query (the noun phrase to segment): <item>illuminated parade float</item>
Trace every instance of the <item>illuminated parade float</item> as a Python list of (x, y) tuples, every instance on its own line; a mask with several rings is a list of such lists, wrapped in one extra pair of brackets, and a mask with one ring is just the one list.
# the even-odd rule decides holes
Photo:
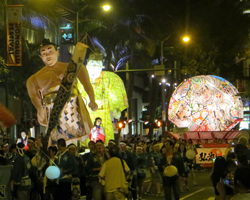
[[(105, 132), (105, 141), (106, 145), (110, 139), (114, 139), (114, 130), (112, 122), (112, 114), (115, 119), (119, 119), (121, 116), (121, 112), (127, 108), (128, 108), (128, 103), (127, 96), (123, 81), (118, 75), (113, 72), (106, 71), (102, 71), (103, 67), (103, 57), (99, 52), (90, 54), (88, 62), (86, 66), (90, 77), (90, 81), (92, 85), (94, 90), (96, 103), (98, 104), (98, 109), (95, 111), (88, 109), (92, 122), (94, 123), (96, 118), (101, 117), (101, 125)], [(82, 96), (86, 101), (87, 104), (89, 101), (87, 94), (84, 89), (82, 85), (78, 83), (78, 87), (80, 92)], [(95, 140), (94, 138), (91, 140)]]
[(56, 45), (45, 39), (42, 43), (39, 49), (40, 55), (46, 66), (29, 78), (27, 82), (27, 87), (29, 95), (33, 104), (37, 110), (37, 117), (40, 124), (47, 127), (47, 133), (46, 137), (50, 137), (49, 144), (56, 144), (57, 140), (61, 138), (65, 139), (67, 143), (75, 143), (79, 141), (85, 141), (88, 137), (93, 126), (86, 106), (77, 87), (77, 80), (81, 82), (90, 99), (88, 106), (93, 110), (97, 110), (93, 89), (89, 81), (88, 73), (83, 63), (88, 46), (83, 43), (77, 43), (71, 62), (67, 63), (58, 62), (59, 52)]
[[(122, 111), (128, 107), (127, 96), (123, 82), (118, 75), (112, 72), (102, 71), (103, 66), (101, 54), (95, 53), (90, 54), (86, 68), (83, 64), (88, 46), (82, 43), (77, 43), (71, 62), (67, 63), (58, 62), (58, 58), (59, 52), (56, 45), (45, 39), (42, 43), (39, 49), (40, 55), (46, 66), (29, 78), (27, 82), (27, 87), (30, 98), (37, 110), (37, 117), (40, 124), (47, 127), (47, 137), (49, 137), (49, 145), (56, 144), (58, 139), (63, 138), (66, 140), (67, 144), (86, 141), (89, 137), (94, 141), (101, 139), (107, 141), (114, 138), (114, 134), (112, 122), (111, 111), (114, 118), (119, 119)], [(93, 125), (96, 118), (101, 119), (101, 124)], [(89, 109), (85, 106), (88, 105)]]
[[(238, 90), (228, 81), (220, 77), (211, 75), (205, 76), (196, 76), (188, 79), (180, 84), (173, 93), (170, 101), (168, 113), (169, 120), (175, 124), (179, 128), (186, 128), (186, 130), (181, 133), (171, 133), (174, 137), (179, 138), (181, 137), (186, 140), (191, 139), (195, 141), (202, 140), (226, 139), (231, 140), (239, 136), (239, 131), (231, 130), (243, 119), (243, 106), (241, 98), (238, 94)], [(225, 148), (229, 145), (225, 144), (203, 144), (201, 149), (197, 148), (198, 153), (196, 159), (197, 163), (206, 163), (211, 162), (213, 157), (221, 155), (224, 155)]]

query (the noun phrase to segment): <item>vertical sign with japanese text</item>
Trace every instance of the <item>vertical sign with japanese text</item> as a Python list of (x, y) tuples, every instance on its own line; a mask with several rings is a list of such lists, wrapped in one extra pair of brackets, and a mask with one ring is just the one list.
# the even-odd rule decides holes
[(22, 66), (22, 50), (21, 31), (22, 9), (22, 5), (10, 5), (6, 6), (6, 19), (7, 39), (7, 66)]

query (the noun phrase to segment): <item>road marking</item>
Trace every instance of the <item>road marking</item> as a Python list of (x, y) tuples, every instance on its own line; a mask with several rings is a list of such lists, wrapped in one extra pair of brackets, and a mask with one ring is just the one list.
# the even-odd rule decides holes
[(204, 188), (203, 188), (199, 190), (190, 194), (185, 196), (180, 199), (181, 200), (183, 200), (191, 196), (204, 190), (206, 189)]

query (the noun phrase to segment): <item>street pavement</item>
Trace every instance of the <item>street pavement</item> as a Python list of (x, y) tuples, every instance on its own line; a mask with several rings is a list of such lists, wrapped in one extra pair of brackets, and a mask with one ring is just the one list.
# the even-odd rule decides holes
[[(211, 173), (211, 169), (209, 170), (195, 171), (197, 186), (194, 186), (193, 182), (191, 177), (189, 177), (189, 191), (185, 190), (181, 193), (180, 200), (209, 200), (213, 200), (214, 194), (214, 190), (213, 188), (209, 177)], [(163, 200), (165, 199), (163, 195), (163, 197), (159, 197), (154, 195), (149, 196), (144, 194), (142, 199), (145, 200)], [(148, 184), (148, 180), (146, 180), (144, 184), (144, 189), (146, 190)], [(151, 191), (155, 192), (154, 190)]]
[[(214, 200), (214, 190), (213, 188), (209, 177), (211, 173), (211, 169), (207, 169), (209, 170), (203, 170), (199, 171), (195, 170), (195, 171), (197, 186), (194, 186), (193, 181), (191, 177), (189, 177), (189, 186), (188, 184), (189, 190), (187, 190), (189, 191), (185, 190), (181, 193), (180, 200)], [(164, 196), (159, 197), (159, 196), (152, 195), (148, 195), (144, 194), (142, 200), (163, 200), (165, 199)], [(144, 183), (144, 191), (146, 191), (149, 182), (147, 178), (146, 177), (146, 181)], [(152, 193), (156, 193), (156, 189), (155, 186), (152, 186), (151, 191)], [(85, 200), (85, 197), (84, 197), (80, 199), (83, 200)], [(174, 200), (174, 197), (171, 198)]]

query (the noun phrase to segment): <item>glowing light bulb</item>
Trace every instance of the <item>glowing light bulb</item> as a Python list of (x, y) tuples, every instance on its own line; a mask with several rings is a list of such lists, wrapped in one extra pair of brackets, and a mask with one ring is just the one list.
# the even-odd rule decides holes
[(105, 11), (109, 11), (111, 7), (110, 5), (106, 4), (107, 5), (103, 5), (103, 10)]

